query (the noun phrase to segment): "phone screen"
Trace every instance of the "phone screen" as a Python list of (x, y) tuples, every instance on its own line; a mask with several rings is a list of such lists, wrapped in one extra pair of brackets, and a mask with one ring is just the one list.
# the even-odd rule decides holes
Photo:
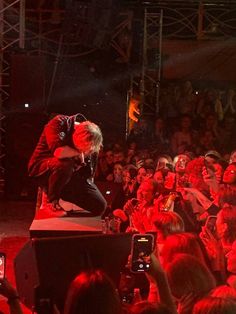
[(147, 257), (152, 253), (154, 244), (154, 236), (151, 234), (142, 234), (144, 235), (139, 234), (135, 234), (132, 238), (132, 242), (131, 261), (131, 271), (134, 272), (144, 272), (150, 269), (150, 262), (145, 259)]
[(0, 253), (0, 279), (6, 278), (5, 277), (5, 255), (4, 253)]

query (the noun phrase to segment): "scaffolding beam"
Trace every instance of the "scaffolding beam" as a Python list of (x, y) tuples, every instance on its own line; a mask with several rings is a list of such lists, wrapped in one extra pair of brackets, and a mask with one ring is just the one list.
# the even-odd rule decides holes
[(162, 57), (162, 32), (163, 10), (157, 10), (153, 12), (152, 9), (146, 8), (145, 7), (143, 17), (143, 23), (140, 24), (143, 25), (142, 43), (141, 64), (135, 66), (135, 68), (131, 75), (131, 87), (129, 92), (131, 99), (137, 92), (140, 96), (140, 107), (141, 115), (155, 117), (159, 112), (159, 96), (161, 76)]
[(10, 67), (9, 60), (7, 57), (8, 51), (12, 50), (14, 46), (24, 50), (24, 46), (25, 20), (25, 0), (15, 0), (17, 1), (7, 0), (9, 1), (0, 0), (0, 197), (4, 197), (5, 185), (5, 159), (6, 153), (5, 136), (6, 132), (5, 125), (6, 103), (9, 97), (9, 84), (10, 86), (9, 77)]

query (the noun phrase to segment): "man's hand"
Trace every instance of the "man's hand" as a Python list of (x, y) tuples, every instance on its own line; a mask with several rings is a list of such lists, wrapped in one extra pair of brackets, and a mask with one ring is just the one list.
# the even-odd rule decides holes
[(58, 147), (54, 152), (54, 157), (59, 158), (57, 159), (71, 158), (79, 156), (77, 157), (79, 157), (81, 153), (77, 150), (76, 149), (69, 146), (61, 146), (63, 147)]
[(7, 298), (7, 299), (18, 298), (18, 296), (17, 292), (11, 285), (8, 281), (7, 279), (1, 279), (0, 282), (0, 294)]

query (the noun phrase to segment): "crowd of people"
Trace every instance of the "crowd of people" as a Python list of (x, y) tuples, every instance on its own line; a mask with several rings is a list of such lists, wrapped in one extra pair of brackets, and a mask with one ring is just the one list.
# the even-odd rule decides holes
[[(121, 231), (143, 233), (153, 232), (157, 233), (158, 260), (160, 266), (167, 277), (167, 285), (170, 289), (170, 298), (168, 302), (160, 296), (163, 287), (158, 286), (157, 281), (151, 279), (147, 276), (150, 283), (148, 293), (142, 297), (150, 303), (143, 305), (145, 309), (150, 305), (150, 311), (141, 310), (142, 306), (135, 313), (166, 313), (166, 309), (160, 310), (151, 310), (151, 304), (161, 304), (167, 306), (170, 313), (234, 313), (236, 304), (235, 293), (235, 273), (233, 269), (235, 262), (234, 248), (236, 244), (236, 168), (235, 117), (233, 91), (229, 92), (226, 98), (227, 106), (220, 102), (220, 97), (213, 97), (209, 91), (203, 98), (195, 94), (188, 81), (182, 88), (187, 92), (178, 98), (180, 103), (186, 102), (185, 107), (177, 111), (176, 116), (158, 116), (155, 121), (154, 128), (150, 128), (149, 118), (140, 116), (130, 133), (125, 146), (117, 143), (110, 147), (106, 147), (100, 152), (97, 170), (95, 176), (95, 181), (105, 181), (120, 188), (107, 213), (121, 219)], [(170, 300), (176, 305), (175, 310)], [(222, 107), (221, 114), (217, 110)]]
[[(141, 233), (154, 233), (156, 241), (154, 250), (150, 255), (151, 266), (141, 280), (132, 279), (136, 276), (129, 271), (129, 258), (119, 287), (115, 286), (101, 268), (80, 273), (71, 284), (66, 297), (64, 314), (102, 313), (113, 314), (209, 314), (236, 314), (236, 159), (235, 114), (236, 110), (234, 92), (230, 89), (223, 100), (219, 93), (208, 90), (200, 96), (195, 93), (190, 82), (185, 82), (181, 88), (163, 96), (161, 102), (160, 113), (154, 123), (150, 123), (149, 118), (139, 116), (125, 143), (113, 143), (102, 147), (102, 137), (99, 127), (88, 121), (77, 121), (78, 116), (56, 116), (46, 126), (30, 164), (30, 174), (49, 180), (49, 184), (45, 190), (53, 207), (60, 206), (59, 198), (63, 198), (86, 209), (94, 215), (102, 214), (112, 219), (120, 219), (120, 232)], [(117, 190), (115, 196), (106, 201), (97, 188), (101, 182)], [(7, 293), (9, 288), (3, 280), (0, 284), (0, 292), (6, 295), (13, 304), (18, 300), (17, 292)], [(18, 307), (11, 313), (21, 313)], [(139, 293), (138, 298), (135, 292), (138, 288)], [(81, 197), (77, 199), (77, 190)], [(99, 209), (96, 213), (96, 203)], [(91, 156), (95, 156), (93, 162)]]

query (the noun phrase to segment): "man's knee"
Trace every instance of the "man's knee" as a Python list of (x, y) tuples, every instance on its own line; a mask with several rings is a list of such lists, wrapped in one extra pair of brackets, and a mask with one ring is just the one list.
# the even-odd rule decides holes
[(105, 199), (101, 196), (94, 198), (89, 197), (82, 206), (82, 207), (90, 212), (95, 216), (97, 216), (102, 215), (105, 210), (107, 207), (107, 203)]
[(107, 203), (105, 199), (100, 199), (96, 204), (92, 210), (91, 212), (96, 216), (102, 215), (105, 210), (107, 207)]

